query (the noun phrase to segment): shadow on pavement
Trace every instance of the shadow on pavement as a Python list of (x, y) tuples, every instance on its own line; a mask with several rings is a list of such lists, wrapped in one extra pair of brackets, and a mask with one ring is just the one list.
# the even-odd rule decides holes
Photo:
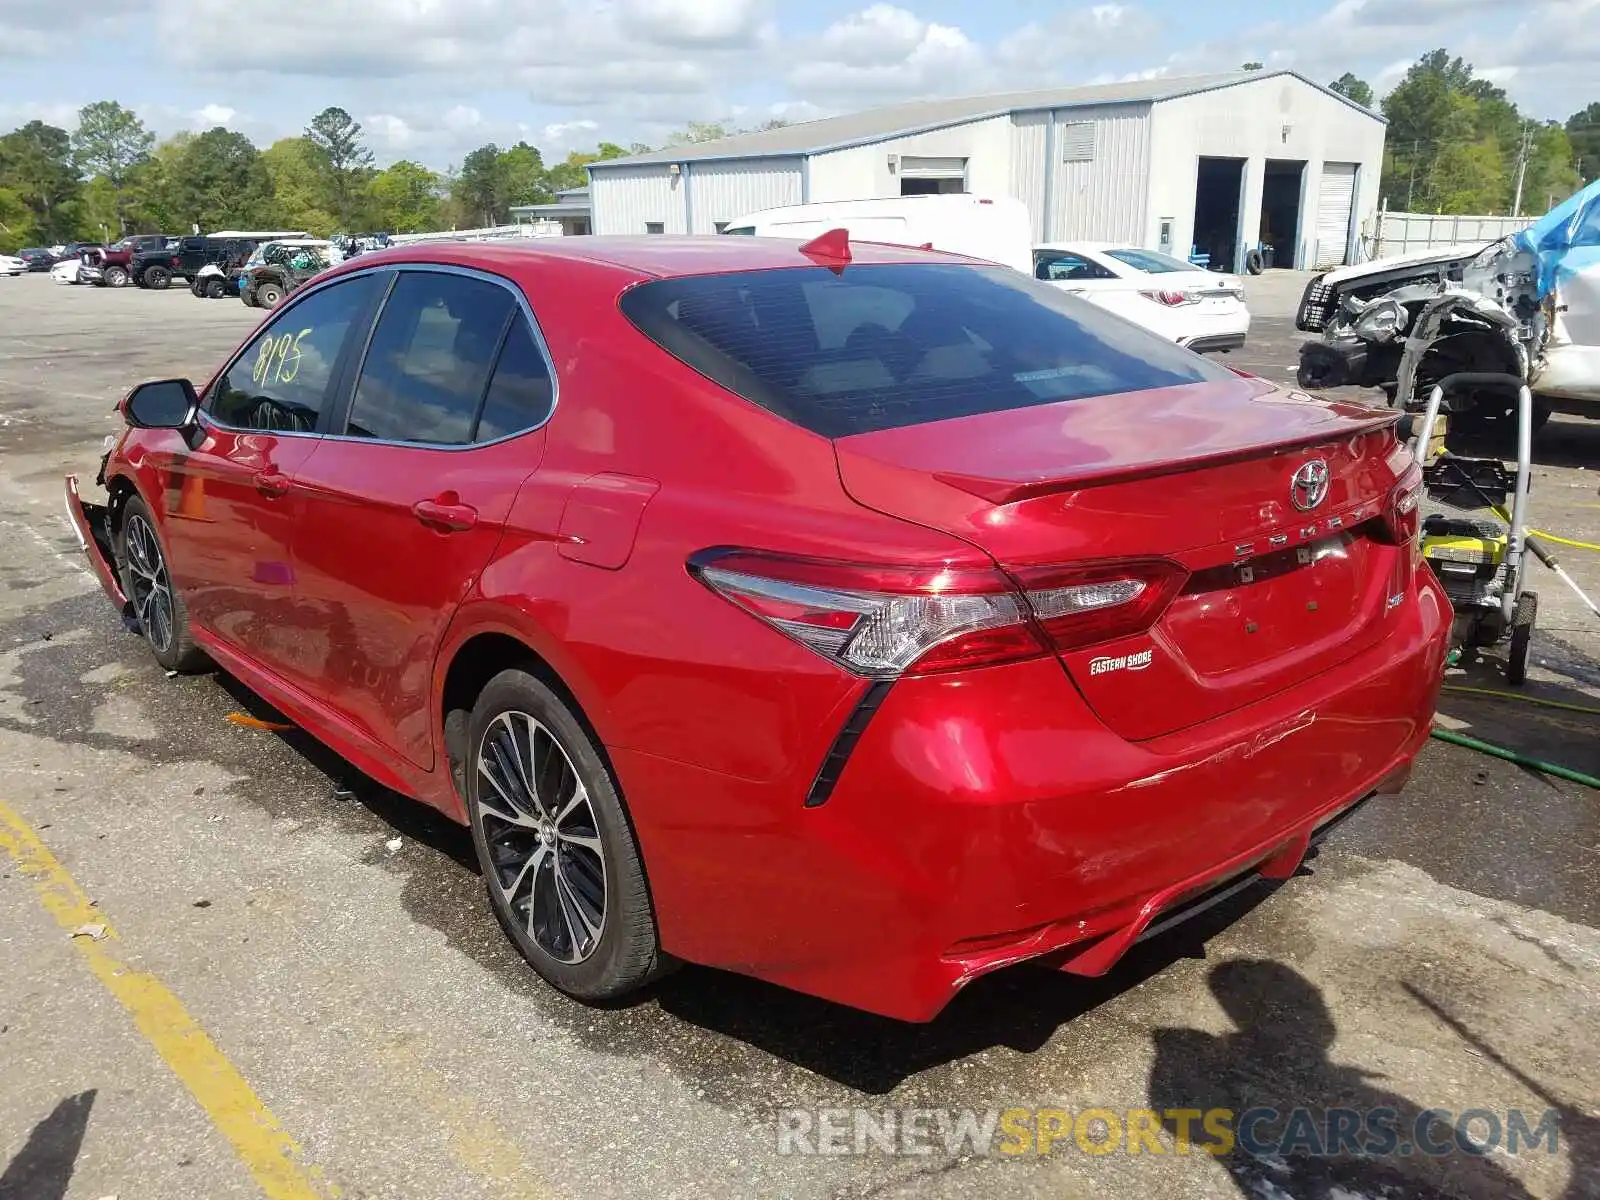
[(92, 1089), (64, 1099), (34, 1127), (27, 1141), (0, 1177), (0, 1200), (65, 1200), (97, 1092)]
[[(1409, 1200), (1517, 1200), (1531, 1193), (1485, 1146), (1490, 1134), (1481, 1120), (1465, 1124), (1456, 1113), (1441, 1114), (1376, 1083), (1384, 1077), (1330, 1059), (1337, 1027), (1319, 990), (1291, 967), (1272, 961), (1234, 960), (1217, 965), (1209, 975), (1209, 987), (1237, 1030), (1220, 1036), (1187, 1027), (1155, 1030), (1156, 1055), (1149, 1081), (1149, 1101), (1174, 1137), (1191, 1137), (1196, 1148), (1211, 1145), (1242, 1196), (1326, 1200), (1344, 1197), (1405, 1197)], [(1203, 1131), (1201, 1114), (1217, 1109), (1230, 1110), (1237, 1141), (1232, 1145)], [(1593, 1137), (1583, 1147), (1568, 1138), (1576, 1186), (1586, 1176)], [(1502, 1112), (1499, 1140), (1504, 1145), (1511, 1125)], [(1543, 1114), (1528, 1113), (1530, 1131)]]

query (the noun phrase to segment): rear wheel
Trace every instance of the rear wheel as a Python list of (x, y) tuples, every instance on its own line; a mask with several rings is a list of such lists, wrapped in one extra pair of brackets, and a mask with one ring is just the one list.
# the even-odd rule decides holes
[(211, 276), (204, 285), (204, 293), (207, 298), (214, 299), (224, 298), (226, 291), (226, 286), (223, 279)]
[(172, 275), (170, 270), (161, 266), (151, 266), (145, 270), (143, 277), (143, 285), (154, 290), (164, 290), (170, 286)]
[(276, 283), (264, 283), (257, 288), (254, 297), (254, 302), (261, 307), (270, 310), (275, 308), (282, 301), (284, 294), (282, 288)]
[(171, 579), (165, 549), (156, 531), (156, 523), (146, 503), (135, 495), (126, 503), (117, 541), (118, 561), (123, 587), (141, 631), (159, 664), (172, 671), (193, 671), (206, 661), (191, 637), (186, 607)]
[(127, 270), (119, 265), (114, 265), (104, 269), (102, 278), (106, 285), (113, 288), (121, 288), (127, 286), (130, 281)]
[(559, 990), (584, 1001), (601, 1001), (631, 993), (662, 971), (665, 962), (657, 940), (654, 915), (636, 842), (611, 775), (586, 730), (558, 694), (528, 672), (510, 668), (493, 677), (479, 696), (469, 721), (465, 789), (473, 840), (494, 913), (516, 947), (540, 975)]

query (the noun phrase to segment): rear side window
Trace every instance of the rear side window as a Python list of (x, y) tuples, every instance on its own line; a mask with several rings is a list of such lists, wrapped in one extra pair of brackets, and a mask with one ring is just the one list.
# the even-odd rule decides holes
[(720, 385), (811, 431), (829, 438), (1080, 398), (1231, 378), (1226, 370), (1075, 297), (1006, 269), (945, 264), (884, 264), (847, 267), (837, 275), (829, 268), (795, 268), (668, 279), (638, 285), (622, 297), (622, 311), (647, 337)]
[(379, 318), (354, 395), (345, 432), (347, 436), (440, 445), (460, 445), (469, 443), (497, 353), (517, 305), (506, 287), (481, 279), (445, 273), (409, 271), (400, 274)]
[(474, 436), (476, 442), (490, 441), (535, 427), (546, 420), (553, 406), (554, 390), (546, 359), (536, 343), (526, 320), (519, 314), (514, 318), (494, 370)]

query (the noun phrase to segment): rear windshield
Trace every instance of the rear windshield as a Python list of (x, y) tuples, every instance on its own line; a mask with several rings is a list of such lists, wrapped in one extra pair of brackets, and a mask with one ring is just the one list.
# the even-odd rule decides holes
[(622, 297), (621, 310), (642, 332), (675, 356), (724, 387), (817, 434), (831, 438), (990, 412), (1230, 378), (1225, 370), (1118, 317), (1008, 269), (939, 264), (849, 266), (839, 275), (827, 267), (795, 268), (667, 279), (639, 285)]
[(1170, 256), (1147, 250), (1131, 248), (1116, 248), (1103, 251), (1106, 255), (1143, 272), (1155, 274), (1170, 273), (1192, 273), (1200, 270), (1195, 265)]

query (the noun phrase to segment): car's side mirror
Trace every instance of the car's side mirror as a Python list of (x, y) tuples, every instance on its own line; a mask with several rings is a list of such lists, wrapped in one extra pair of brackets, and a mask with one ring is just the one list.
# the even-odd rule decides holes
[(198, 409), (198, 398), (193, 385), (188, 379), (168, 379), (144, 383), (134, 388), (125, 399), (122, 406), (123, 415), (130, 425), (140, 428), (183, 430), (196, 424)]

